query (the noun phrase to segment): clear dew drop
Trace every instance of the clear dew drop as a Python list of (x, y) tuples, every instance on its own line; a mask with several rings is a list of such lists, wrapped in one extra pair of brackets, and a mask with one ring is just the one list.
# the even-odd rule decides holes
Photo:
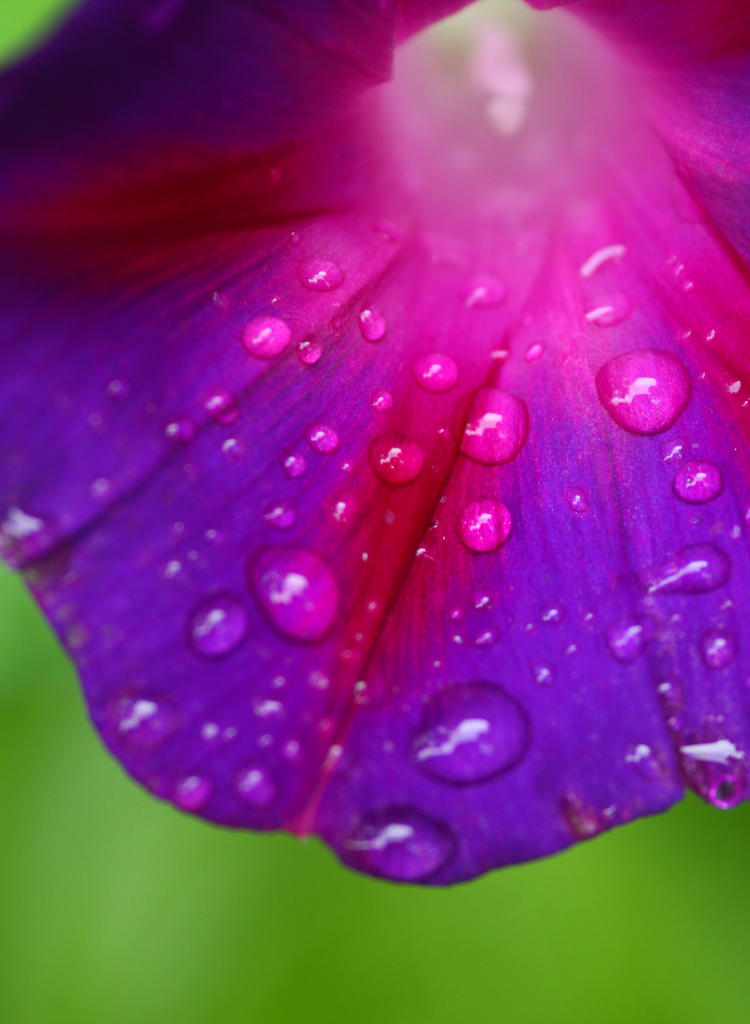
[(512, 528), (512, 519), (510, 511), (503, 503), (492, 500), (482, 500), (469, 503), (462, 509), (457, 526), (459, 537), (467, 548), (474, 552), (487, 552), (496, 550), (509, 538)]
[(705, 797), (712, 805), (722, 810), (727, 810), (737, 806), (743, 795), (743, 783), (738, 774), (731, 772), (719, 774), (709, 785)]
[(263, 316), (249, 321), (244, 328), (242, 338), (244, 348), (250, 355), (260, 359), (268, 360), (278, 357), (287, 347), (291, 339), (291, 330), (285, 321), (277, 317)]
[(190, 645), (197, 654), (209, 658), (223, 657), (238, 647), (247, 635), (248, 625), (247, 611), (241, 601), (228, 591), (207, 596), (197, 604), (189, 616), (188, 627), (188, 634)]
[(270, 775), (264, 768), (258, 765), (247, 765), (238, 772), (235, 779), (235, 791), (242, 801), (249, 806), (258, 809), (266, 807), (275, 800), (277, 793), (277, 787)]
[(602, 328), (614, 326), (623, 322), (630, 314), (633, 306), (627, 296), (622, 293), (613, 293), (601, 296), (586, 309), (584, 316), (586, 321)]
[(479, 783), (509, 770), (521, 760), (528, 748), (529, 732), (527, 717), (519, 703), (498, 686), (483, 682), (472, 682), (453, 685), (435, 695), (427, 706), (422, 724), (412, 743), (411, 756), (417, 766), (427, 774), (442, 781), (457, 784)]
[(116, 701), (111, 711), (111, 717), (118, 737), (136, 750), (150, 751), (159, 747), (174, 733), (176, 726), (176, 718), (171, 706), (163, 700), (145, 696), (127, 696)]
[(282, 456), (282, 465), (286, 474), (291, 478), (295, 479), (301, 476), (305, 473), (307, 467), (307, 463), (303, 454), (292, 452)]
[(541, 342), (535, 342), (528, 346), (525, 352), (524, 357), (527, 362), (532, 362), (541, 358), (545, 351), (545, 345)]
[(173, 799), (175, 804), (184, 810), (192, 812), (198, 811), (207, 804), (213, 792), (213, 783), (205, 776), (193, 774), (184, 777), (175, 786)]
[(416, 479), (422, 471), (425, 457), (420, 446), (414, 441), (399, 435), (387, 434), (374, 438), (368, 449), (368, 455), (371, 467), (378, 477), (386, 483), (394, 485), (401, 485), (409, 483)]
[(316, 364), (322, 356), (323, 349), (321, 344), (313, 339), (305, 339), (298, 345), (297, 354), (300, 362), (304, 365), (310, 366)]
[(282, 530), (289, 529), (294, 523), (296, 519), (296, 515), (293, 508), (285, 502), (279, 502), (268, 506), (263, 515), (265, 522), (274, 527)]
[(506, 294), (505, 285), (496, 277), (489, 275), (481, 275), (472, 279), (467, 286), (464, 295), (464, 305), (468, 308), (490, 308), (498, 306), (503, 300)]
[(708, 631), (701, 637), (700, 648), (702, 658), (707, 667), (713, 669), (722, 669), (728, 667), (735, 661), (737, 650), (737, 642), (734, 635), (725, 630), (716, 628)]
[(373, 343), (382, 340), (386, 332), (387, 326), (386, 321), (381, 311), (376, 307), (366, 307), (359, 312), (358, 321), (361, 334), (364, 340)]
[(631, 433), (646, 435), (660, 433), (673, 425), (687, 405), (691, 392), (691, 384), (685, 368), (677, 357), (669, 351), (653, 349), (640, 349), (616, 356), (601, 367), (596, 376), (596, 386), (600, 401), (615, 423)]
[(503, 464), (512, 460), (522, 448), (528, 434), (528, 414), (524, 402), (512, 394), (493, 388), (481, 388), (476, 394), (470, 407), (460, 448), (463, 453), (478, 462), (489, 465)]
[(191, 419), (183, 417), (175, 419), (166, 424), (164, 431), (165, 436), (171, 441), (181, 444), (188, 444), (194, 439), (196, 432), (196, 425)]
[(340, 439), (338, 434), (332, 426), (324, 424), (317, 423), (308, 428), (306, 435), (307, 442), (311, 449), (321, 454), (330, 454), (336, 451), (340, 444)]
[(630, 745), (626, 753), (625, 760), (641, 778), (647, 781), (656, 781), (664, 775), (664, 767), (659, 758), (648, 744), (641, 742)]
[(364, 817), (354, 831), (344, 842), (344, 856), (362, 870), (381, 877), (400, 882), (415, 882), (431, 876), (449, 861), (455, 852), (455, 841), (445, 826), (415, 810), (406, 808), (387, 810)]
[(667, 594), (671, 593), (694, 594), (709, 592), (723, 585), (729, 578), (731, 571), (731, 563), (729, 557), (713, 543), (700, 543), (685, 546), (662, 564), (652, 568), (642, 575), (641, 583), (649, 594)]
[(585, 492), (580, 487), (568, 487), (566, 490), (566, 501), (571, 510), (580, 515), (585, 515), (589, 510), (589, 501)]
[(343, 283), (344, 275), (341, 269), (335, 262), (325, 259), (312, 258), (302, 261), (298, 266), (297, 271), (300, 282), (308, 289), (320, 292), (327, 292), (335, 290)]
[(351, 523), (355, 517), (358, 509), (358, 503), (356, 497), (349, 492), (341, 492), (333, 496), (329, 506), (331, 516), (335, 522), (344, 525)]
[(236, 422), (239, 412), (234, 396), (224, 391), (219, 391), (206, 398), (203, 404), (205, 412), (215, 421), (223, 425), (229, 425)]
[(458, 380), (459, 372), (456, 362), (449, 356), (441, 353), (431, 353), (417, 358), (412, 365), (412, 374), (417, 382), (426, 390), (433, 393), (441, 393), (449, 390), (454, 387)]
[(648, 633), (642, 621), (629, 619), (624, 619), (610, 625), (606, 630), (605, 637), (608, 648), (612, 656), (617, 660), (624, 663), (629, 663), (635, 660), (642, 652), (648, 637)]
[(391, 409), (393, 403), (393, 399), (390, 392), (383, 389), (378, 389), (371, 397), (371, 407), (378, 412), (384, 413)]
[(721, 471), (714, 463), (704, 460), (690, 461), (681, 466), (675, 477), (673, 486), (675, 494), (685, 502), (696, 504), (706, 503), (714, 499), (720, 494), (723, 487), (723, 479)]
[(318, 556), (304, 549), (292, 548), (270, 548), (249, 566), (250, 581), (259, 603), (273, 625), (282, 633), (293, 640), (311, 642), (321, 640), (334, 624), (338, 615), (340, 596), (338, 584), (331, 568)]

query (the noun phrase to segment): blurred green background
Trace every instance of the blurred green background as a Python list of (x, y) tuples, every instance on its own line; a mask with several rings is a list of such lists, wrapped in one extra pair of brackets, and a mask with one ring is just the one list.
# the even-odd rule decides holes
[[(664, 817), (636, 823), (553, 859), (504, 871), (445, 892), (393, 887), (347, 872), (320, 844), (279, 836), (228, 833), (182, 816), (141, 793), (103, 751), (87, 723), (73, 673), (17, 579), (0, 572), (0, 829), (0, 1015), (7, 1024), (227, 1024), (299, 1022), (374, 1024), (484, 1022), (584, 1024), (651, 1022), (746, 1024), (750, 1021), (748, 950), (750, 903), (750, 806), (724, 814), (690, 799)], [(0, 58), (25, 47), (64, 6), (59, 0), (0, 0)]]

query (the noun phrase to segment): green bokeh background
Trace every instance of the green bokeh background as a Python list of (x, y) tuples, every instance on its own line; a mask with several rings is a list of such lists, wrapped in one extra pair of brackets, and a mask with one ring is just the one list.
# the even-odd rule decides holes
[[(149, 798), (124, 776), (89, 729), (72, 670), (17, 580), (5, 572), (0, 575), (0, 829), (0, 1017), (9, 1024), (245, 1024), (249, 1022), (331, 1024), (485, 1024), (564, 1024), (749, 1023), (750, 806), (723, 814), (691, 798), (664, 817), (635, 823), (558, 857), (504, 871), (445, 892), (394, 887), (349, 873), (318, 843), (277, 836), (232, 833), (201, 824)], [(0, 59), (28, 45), (64, 5), (59, 0), (0, 0)]]

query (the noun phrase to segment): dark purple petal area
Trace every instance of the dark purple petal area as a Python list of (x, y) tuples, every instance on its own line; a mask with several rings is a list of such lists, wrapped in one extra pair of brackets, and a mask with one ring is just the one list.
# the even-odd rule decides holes
[[(398, 881), (444, 884), (549, 852), (672, 804), (687, 784), (719, 808), (747, 797), (749, 651), (742, 632), (750, 598), (748, 411), (750, 303), (745, 272), (723, 234), (719, 205), (707, 222), (673, 163), (673, 138), (659, 139), (633, 106), (634, 74), (588, 33), (559, 23), (538, 45), (536, 92), (521, 129), (495, 89), (510, 49), (499, 36), (494, 60), (475, 58), (473, 92), (457, 63), (440, 73), (419, 49), (403, 54), (393, 86), (363, 93), (388, 73), (392, 38), (422, 25), (427, 4), (373, 14), (373, 5), (218, 4), (215, 19), (197, 5), (142, 7), (152, 28), (123, 32), (134, 6), (85, 5), (62, 36), (5, 81), (25, 83), (6, 113), (0, 251), (3, 548), (6, 558), (21, 569), (79, 668), (90, 713), (106, 744), (138, 781), (180, 808), (226, 825), (317, 832), (353, 867)], [(101, 32), (123, 31), (111, 74), (89, 43)], [(124, 66), (151, 49), (141, 73), (158, 85), (150, 105)], [(40, 109), (75, 66), (59, 123)], [(174, 162), (171, 143), (196, 149)], [(699, 181), (700, 161), (693, 153), (686, 169)], [(310, 75), (322, 90), (313, 111)], [(748, 214), (736, 192), (737, 224)], [(98, 99), (88, 88), (103, 73)]]

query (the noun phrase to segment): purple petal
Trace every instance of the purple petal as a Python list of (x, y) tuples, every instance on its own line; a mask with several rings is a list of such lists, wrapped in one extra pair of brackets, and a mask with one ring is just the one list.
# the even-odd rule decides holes
[[(527, 131), (504, 140), (473, 96), (459, 107), (460, 81), (436, 77), (418, 51), (404, 59), (396, 81), (368, 110), (379, 115), (316, 144), (317, 167), (308, 181), (305, 149), (292, 151), (280, 178), (221, 173), (194, 210), (182, 174), (174, 193), (112, 176), (96, 191), (65, 190), (20, 218), (1, 260), (4, 537), (7, 557), (20, 566), (79, 668), (91, 715), (106, 744), (139, 781), (177, 807), (228, 825), (318, 832), (353, 867), (396, 880), (447, 883), (545, 853), (672, 804), (687, 783), (718, 807), (746, 797), (748, 652), (741, 633), (750, 593), (750, 565), (744, 509), (748, 502), (747, 345), (750, 304), (746, 281), (714, 229), (677, 217), (671, 195), (680, 183), (661, 143), (630, 109), (631, 77), (588, 37), (561, 28), (562, 56), (548, 40)], [(54, 132), (47, 148), (15, 149), (20, 167), (58, 159)], [(219, 118), (212, 144), (226, 146), (239, 127)], [(166, 116), (166, 136), (175, 124), (202, 126), (179, 107)], [(601, 105), (582, 122), (577, 113), (595, 91)], [(265, 146), (262, 113), (246, 137)], [(127, 117), (112, 131), (132, 146)], [(245, 192), (248, 212), (227, 218)], [(99, 124), (92, 149), (111, 137)]]

